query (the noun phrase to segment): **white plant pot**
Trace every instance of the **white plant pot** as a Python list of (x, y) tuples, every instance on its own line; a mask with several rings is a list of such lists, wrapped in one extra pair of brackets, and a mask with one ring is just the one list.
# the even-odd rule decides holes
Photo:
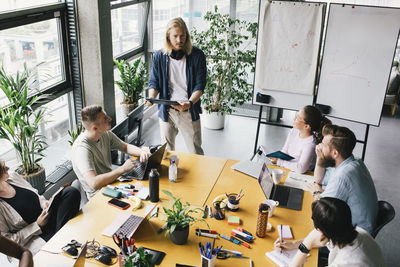
[(204, 126), (205, 127), (209, 129), (215, 130), (219, 130), (224, 128), (225, 118), (225, 114), (221, 115), (220, 113), (215, 112), (209, 113), (205, 112), (202, 116), (202, 122)]

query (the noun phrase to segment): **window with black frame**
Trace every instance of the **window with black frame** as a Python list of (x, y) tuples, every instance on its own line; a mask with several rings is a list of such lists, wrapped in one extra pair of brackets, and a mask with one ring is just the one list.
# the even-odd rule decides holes
[[(49, 146), (42, 161), (48, 175), (65, 159), (66, 150), (68, 151), (68, 130), (72, 127), (75, 115), (72, 97), (69, 64), (67, 53), (66, 8), (65, 4), (55, 0), (46, 0), (24, 1), (15, 0), (2, 2), (0, 17), (0, 61), (6, 74), (14, 76), (18, 72), (22, 73), (25, 64), (29, 70), (30, 68), (32, 81), (29, 92), (29, 96), (48, 94), (50, 96), (40, 103), (45, 109), (44, 121), (40, 126), (40, 134), (44, 135)], [(11, 144), (6, 140), (0, 138), (0, 158), (4, 159), (11, 168), (19, 165), (19, 160), (16, 155)], [(4, 107), (10, 103), (0, 89), (0, 106)]]

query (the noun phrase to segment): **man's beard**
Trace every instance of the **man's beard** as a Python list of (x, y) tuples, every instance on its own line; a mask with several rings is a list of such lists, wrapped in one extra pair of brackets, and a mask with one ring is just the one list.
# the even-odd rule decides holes
[(329, 155), (327, 156), (319, 159), (319, 165), (324, 168), (333, 167), (337, 166), (336, 165), (335, 159), (331, 156)]

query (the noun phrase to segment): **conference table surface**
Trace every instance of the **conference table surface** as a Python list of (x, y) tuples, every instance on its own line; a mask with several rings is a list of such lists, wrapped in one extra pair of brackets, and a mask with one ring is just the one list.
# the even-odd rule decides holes
[[(183, 153), (179, 152), (168, 152), (179, 156), (178, 177), (178, 183), (171, 183), (168, 179), (168, 159), (163, 160), (160, 170), (160, 190), (159, 215), (143, 222), (134, 235), (136, 246), (141, 246), (163, 251), (166, 255), (160, 266), (173, 266), (177, 263), (195, 266), (201, 265), (198, 243), (213, 240), (206, 237), (195, 236), (195, 228), (210, 228), (228, 236), (236, 226), (227, 224), (227, 215), (235, 215), (240, 217), (241, 227), (255, 234), (258, 206), (265, 198), (257, 180), (234, 170), (230, 167), (238, 161)], [(78, 216), (70, 220), (34, 257), (35, 266), (61, 267), (73, 265), (75, 260), (61, 253), (61, 248), (73, 239), (83, 242), (94, 239), (103, 245), (107, 245), (118, 250), (112, 239), (100, 233), (122, 212), (144, 215), (145, 207), (134, 211), (130, 208), (124, 211), (111, 206), (105, 203), (110, 199), (98, 192), (82, 209)], [(170, 205), (170, 198), (160, 191), (164, 189), (170, 191), (185, 202), (189, 202), (194, 207), (211, 206), (215, 197), (222, 194), (242, 191), (245, 195), (240, 201), (239, 211), (235, 212), (225, 211), (226, 219), (219, 221), (209, 217), (203, 222), (198, 222), (191, 226), (188, 241), (185, 245), (176, 245), (164, 234), (157, 234), (157, 230), (164, 224), (165, 217), (161, 207)], [(255, 266), (275, 266), (264, 253), (273, 250), (273, 243), (278, 237), (277, 224), (290, 225), (295, 239), (304, 238), (313, 228), (311, 217), (311, 209), (312, 195), (305, 190), (304, 194), (302, 210), (296, 211), (277, 207), (272, 217), (268, 220), (274, 228), (263, 238), (256, 238), (250, 249), (232, 243), (222, 238), (216, 240), (215, 245), (241, 252), (252, 260)], [(249, 259), (232, 259), (217, 260), (216, 266), (249, 266)], [(317, 266), (318, 250), (313, 250), (304, 266)], [(106, 266), (93, 259), (87, 259), (85, 266)], [(149, 201), (143, 201), (143, 206), (154, 204)], [(148, 186), (148, 181), (142, 181), (144, 186)], [(116, 261), (113, 266), (119, 266)], [(199, 219), (202, 214), (198, 213)]]

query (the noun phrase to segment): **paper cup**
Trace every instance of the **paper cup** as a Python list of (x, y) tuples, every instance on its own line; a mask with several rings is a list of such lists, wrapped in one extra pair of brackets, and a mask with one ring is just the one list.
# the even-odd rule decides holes
[(272, 176), (274, 184), (279, 184), (283, 175), (283, 170), (279, 169), (272, 169)]
[(275, 209), (275, 207), (279, 205), (279, 202), (274, 200), (268, 199), (263, 202), (269, 206), (269, 210), (268, 217), (272, 217)]

